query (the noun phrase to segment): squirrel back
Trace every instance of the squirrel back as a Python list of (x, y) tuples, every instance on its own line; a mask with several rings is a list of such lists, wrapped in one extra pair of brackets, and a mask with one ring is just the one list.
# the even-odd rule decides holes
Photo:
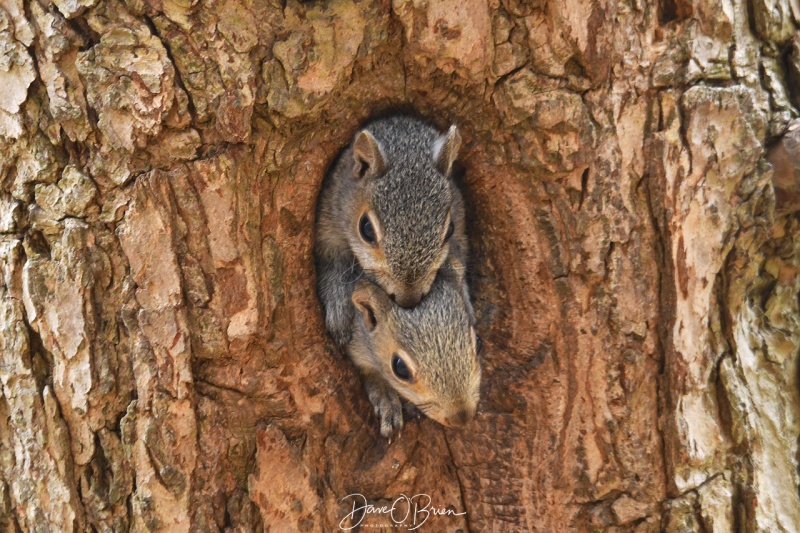
[(350, 357), (366, 377), (381, 380), (396, 393), (417, 406), (419, 410), (443, 425), (454, 427), (461, 427), (474, 416), (479, 398), (481, 372), (478, 359), (480, 341), (471, 323), (470, 315), (461, 290), (450, 281), (438, 276), (429, 293), (416, 308), (406, 309), (394, 304), (383, 290), (367, 280), (359, 280), (351, 298), (358, 312), (353, 319), (352, 338), (347, 350)]
[[(467, 254), (463, 201), (450, 176), (461, 141), (460, 135), (454, 125), (443, 135), (425, 123), (407, 116), (394, 116), (373, 121), (358, 133), (351, 144), (341, 155), (325, 179), (318, 204), (316, 254), (319, 271), (334, 263), (352, 259), (352, 269), (363, 269), (402, 307), (413, 307), (427, 293), (440, 267), (448, 270), (461, 281)], [(320, 293), (324, 304), (329, 289), (320, 282)]]

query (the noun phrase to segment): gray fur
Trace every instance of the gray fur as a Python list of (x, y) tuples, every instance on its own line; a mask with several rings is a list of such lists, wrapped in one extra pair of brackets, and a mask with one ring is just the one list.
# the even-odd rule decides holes
[[(433, 160), (434, 145), (441, 136), (435, 129), (414, 118), (397, 116), (374, 121), (365, 127), (379, 144), (386, 163), (379, 174), (358, 179), (354, 175), (354, 156), (352, 144), (342, 153), (323, 183), (318, 204), (315, 251), (319, 295), (325, 309), (326, 325), (341, 350), (348, 344), (353, 313), (350, 297), (355, 282), (364, 272), (387, 292), (396, 295), (399, 303), (406, 306), (416, 305), (429, 289), (438, 269), (461, 288), (472, 321), (472, 314), (464, 272), (467, 253), (463, 201), (451, 178), (438, 169), (449, 169), (455, 156), (451, 149), (441, 151), (450, 161), (445, 165)], [(382, 230), (381, 250), (386, 260), (380, 264), (366, 264), (357, 258), (367, 256), (371, 251), (358, 235), (358, 221), (363, 205), (375, 213)], [(448, 209), (454, 225), (454, 232), (448, 244), (442, 247)], [(457, 150), (458, 143), (449, 144)]]
[(476, 355), (474, 351), (470, 318), (460, 292), (455, 287), (443, 281), (436, 281), (429, 293), (418, 306), (412, 309), (405, 309), (392, 305), (388, 322), (394, 335), (398, 342), (416, 355), (420, 364), (420, 372), (437, 398), (455, 398), (468, 392), (469, 374), (464, 370), (474, 368)]
[(374, 184), (373, 205), (384, 227), (384, 252), (391, 271), (401, 281), (412, 284), (429, 271), (442, 245), (441, 237), (452, 195), (449, 180), (437, 171), (433, 157), (433, 146), (438, 136), (434, 130), (420, 122), (402, 117), (395, 117), (374, 123), (367, 128), (383, 146), (389, 163), (387, 171)]
[[(367, 307), (378, 324), (372, 329), (366, 316), (356, 313), (353, 320), (351, 340), (346, 352), (365, 376), (365, 387), (381, 423), (381, 433), (387, 437), (402, 428), (402, 413), (398, 397), (403, 397), (416, 405), (433, 419), (446, 424), (464, 414), (464, 418), (457, 424), (462, 424), (474, 415), (479, 393), (480, 371), (470, 313), (459, 288), (445, 278), (438, 277), (428, 294), (416, 308), (406, 309), (392, 303), (382, 290), (367, 280), (359, 281), (353, 297), (362, 308)], [(391, 365), (392, 356), (402, 352), (413, 358), (417, 365), (414, 385), (410, 386), (394, 376)]]

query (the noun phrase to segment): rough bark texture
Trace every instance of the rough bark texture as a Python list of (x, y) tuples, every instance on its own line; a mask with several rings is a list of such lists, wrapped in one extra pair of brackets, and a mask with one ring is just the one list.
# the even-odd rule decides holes
[[(0, 0), (0, 531), (334, 531), (353, 505), (343, 497), (359, 492), (376, 505), (419, 492), (465, 516), (433, 516), (422, 529), (460, 531), (599, 529), (626, 531), (797, 531), (800, 526), (798, 487), (800, 304), (800, 189), (792, 165), (769, 165), (766, 146), (777, 150), (800, 102), (800, 5), (797, 0), (571, 0), (561, 1), (477, 0), (287, 0)], [(396, 442), (383, 441), (356, 373), (326, 337), (315, 289), (311, 250), (315, 201), (325, 169), (366, 118), (398, 110), (413, 111), (442, 127), (457, 122), (465, 142), (461, 158), (472, 249), (470, 279), (484, 343), (484, 384), (479, 414), (466, 430), (447, 430), (427, 419), (412, 420)], [(374, 515), (364, 525), (390, 524)]]

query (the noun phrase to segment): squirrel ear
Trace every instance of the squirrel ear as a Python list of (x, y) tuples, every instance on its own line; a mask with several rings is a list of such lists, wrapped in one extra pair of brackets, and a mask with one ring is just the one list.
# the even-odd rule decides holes
[(380, 145), (373, 135), (366, 130), (362, 130), (355, 138), (353, 150), (354, 162), (354, 177), (358, 179), (372, 177), (381, 174), (386, 169), (386, 160), (382, 149)]
[(358, 282), (352, 294), (351, 299), (357, 310), (362, 314), (366, 325), (369, 331), (374, 331), (378, 324), (382, 322), (391, 303), (385, 292), (373, 283), (362, 280)]
[(433, 148), (433, 160), (438, 170), (445, 175), (449, 175), (452, 169), (452, 166), (457, 157), (461, 142), (461, 137), (457, 127), (453, 124), (446, 133), (438, 138), (434, 143)]

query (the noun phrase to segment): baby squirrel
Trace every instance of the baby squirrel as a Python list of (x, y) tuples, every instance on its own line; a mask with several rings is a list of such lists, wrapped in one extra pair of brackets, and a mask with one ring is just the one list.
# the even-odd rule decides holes
[(358, 280), (352, 295), (352, 301), (358, 311), (353, 318), (351, 339), (346, 352), (362, 373), (367, 394), (380, 421), (380, 432), (386, 438), (403, 427), (401, 396), (409, 401), (429, 417), (446, 426), (461, 427), (473, 417), (478, 403), (481, 373), (478, 360), (481, 342), (473, 327), (467, 303), (460, 288), (442, 276), (438, 276), (429, 293), (415, 308), (407, 309), (396, 305), (384, 291), (366, 279)]
[(464, 274), (467, 252), (463, 200), (450, 175), (462, 140), (455, 125), (443, 135), (419, 120), (404, 116), (394, 116), (373, 121), (357, 134), (350, 146), (345, 149), (326, 177), (318, 201), (315, 252), (319, 295), (325, 310), (326, 326), (340, 349), (344, 350), (349, 342), (354, 311), (351, 299), (355, 283), (364, 272), (382, 288), (394, 302), (405, 308), (416, 306), (429, 290), (439, 270), (461, 290), (470, 320), (474, 321)]

